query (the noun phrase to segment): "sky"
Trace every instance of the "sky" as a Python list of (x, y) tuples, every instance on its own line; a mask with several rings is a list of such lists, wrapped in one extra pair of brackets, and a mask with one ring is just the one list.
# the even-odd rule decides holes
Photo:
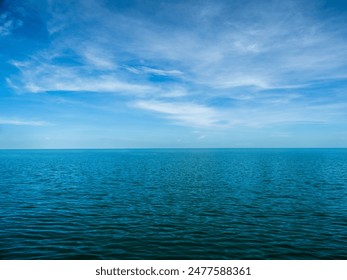
[(253, 0), (197, 0), (193, 1), (149, 0), (0, 0), (0, 149), (47, 148), (213, 148), (347, 147), (347, 2), (335, 0)]

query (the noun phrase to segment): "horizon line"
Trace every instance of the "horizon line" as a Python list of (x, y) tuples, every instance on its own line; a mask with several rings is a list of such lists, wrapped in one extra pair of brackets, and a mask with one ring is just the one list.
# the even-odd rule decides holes
[(194, 149), (198, 150), (198, 149), (202, 150), (203, 149), (207, 150), (208, 149), (347, 149), (347, 147), (138, 147), (124, 148), (126, 147), (118, 148), (113, 147), (107, 148), (94, 148), (90, 147), (88, 148), (0, 148), (0, 151), (9, 150), (165, 150), (170, 149), (175, 150)]

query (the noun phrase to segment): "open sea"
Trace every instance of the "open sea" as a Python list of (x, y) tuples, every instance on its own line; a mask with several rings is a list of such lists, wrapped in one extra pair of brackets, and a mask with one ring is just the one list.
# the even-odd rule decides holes
[(347, 259), (347, 149), (135, 149), (131, 150), (0, 150), (0, 259)]

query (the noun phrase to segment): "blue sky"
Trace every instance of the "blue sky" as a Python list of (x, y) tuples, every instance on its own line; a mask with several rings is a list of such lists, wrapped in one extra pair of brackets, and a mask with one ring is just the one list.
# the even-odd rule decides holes
[(275, 1), (175, 1), (47, 0), (1, 0), (0, 20), (0, 148), (93, 148), (238, 147), (347, 147), (347, 1)]

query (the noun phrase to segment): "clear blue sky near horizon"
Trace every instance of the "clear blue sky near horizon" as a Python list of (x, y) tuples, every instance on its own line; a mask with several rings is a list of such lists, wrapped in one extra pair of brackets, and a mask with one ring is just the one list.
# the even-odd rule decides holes
[(210, 0), (192, 1), (142, 1), (78, 0), (74, 1), (42, 0), (4, 0), (0, 4), (0, 148), (107, 148), (264, 147), (347, 147), (347, 1), (324, 0), (282, 1), (214, 1)]

